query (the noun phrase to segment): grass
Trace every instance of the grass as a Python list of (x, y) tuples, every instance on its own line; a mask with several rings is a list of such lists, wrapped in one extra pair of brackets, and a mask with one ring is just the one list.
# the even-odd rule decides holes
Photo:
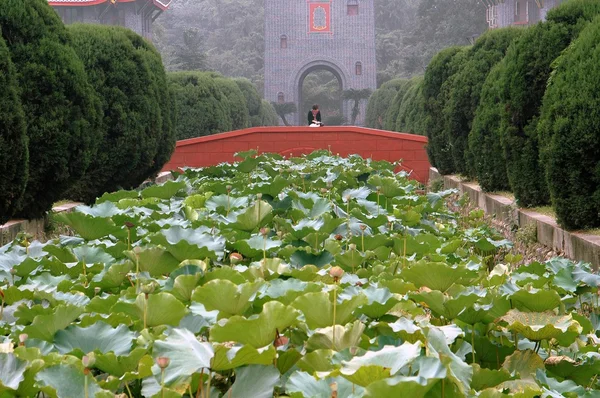
[(551, 206), (542, 206), (538, 207), (531, 208), (528, 210), (534, 211), (541, 214), (555, 218), (556, 218), (556, 214), (554, 210)]
[(513, 201), (515, 200), (515, 197), (513, 193), (512, 192), (504, 191), (500, 191), (496, 192), (491, 192), (490, 194), (504, 197)]

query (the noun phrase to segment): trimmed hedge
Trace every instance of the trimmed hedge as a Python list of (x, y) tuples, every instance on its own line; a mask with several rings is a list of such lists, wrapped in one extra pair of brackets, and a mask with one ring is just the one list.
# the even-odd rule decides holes
[(407, 81), (406, 79), (394, 79), (385, 83), (371, 95), (368, 102), (365, 119), (365, 125), (370, 128), (383, 129), (385, 126), (386, 115), (397, 93)]
[(414, 83), (414, 81), (409, 79), (398, 79), (396, 92), (392, 102), (388, 108), (385, 115), (384, 124), (384, 130), (395, 131), (396, 127), (397, 120), (404, 97), (407, 92), (412, 86)]
[(233, 125), (230, 112), (230, 102), (222, 92), (217, 81), (210, 73), (200, 72), (176, 72), (168, 75), (174, 99), (176, 114), (175, 118), (176, 136), (178, 140), (204, 136), (232, 130)]
[(573, 40), (585, 25), (600, 13), (600, 2), (593, 0), (572, 0), (552, 10), (548, 15), (548, 22), (527, 29), (522, 39), (515, 43), (507, 53), (507, 69), (505, 75), (506, 94), (505, 101), (506, 111), (501, 132), (502, 145), (504, 149), (510, 185), (520, 205), (528, 207), (549, 204), (550, 196), (544, 176), (544, 165), (540, 164), (537, 131), (537, 127), (541, 104), (551, 71), (551, 64)]
[(279, 117), (271, 103), (268, 101), (263, 99), (261, 102), (261, 106), (258, 120), (260, 124), (258, 126), (279, 126)]
[(413, 82), (405, 94), (402, 102), (396, 122), (395, 131), (404, 132), (421, 135), (425, 135), (424, 123), (425, 115), (423, 89), (424, 83), (422, 75), (412, 79)]
[(500, 138), (501, 121), (505, 112), (504, 98), (506, 65), (506, 57), (491, 70), (482, 88), (480, 102), (475, 114), (471, 131), (468, 138), (469, 149), (466, 153), (466, 159), (469, 169), (474, 171), (477, 180), (484, 191), (489, 192), (510, 190), (506, 167), (506, 162)]
[(545, 166), (548, 185), (559, 223), (569, 229), (600, 227), (600, 90), (600, 17), (582, 32), (578, 39), (558, 59), (543, 101), (542, 114), (538, 129), (542, 150), (542, 159)]
[(175, 141), (171, 126), (171, 107), (163, 68), (159, 56), (145, 41), (141, 41), (130, 31), (124, 28), (95, 25), (79, 25), (69, 26), (73, 39), (73, 46), (85, 64), (90, 82), (101, 98), (104, 117), (102, 121), (103, 137), (97, 154), (94, 158), (86, 175), (68, 194), (71, 199), (92, 202), (104, 192), (111, 192), (122, 188), (129, 189), (137, 187), (148, 177), (160, 169), (169, 159), (174, 149)]
[(220, 77), (216, 79), (222, 93), (225, 95), (229, 102), (229, 110), (232, 122), (232, 129), (235, 130), (244, 129), (250, 126), (249, 110), (247, 104), (246, 98), (236, 82), (231, 79)]
[(423, 90), (425, 114), (424, 128), (427, 134), (428, 140), (427, 152), (429, 156), (430, 162), (441, 174), (449, 174), (454, 171), (453, 160), (450, 154), (449, 143), (447, 138), (444, 134), (444, 125), (443, 110), (445, 106), (447, 98), (448, 86), (447, 82), (457, 70), (464, 58), (467, 47), (449, 47), (439, 52), (431, 61), (424, 75)]
[(249, 80), (245, 78), (237, 78), (233, 80), (237, 84), (245, 98), (247, 108), (248, 108), (250, 126), (253, 127), (261, 126), (260, 121), (261, 103), (262, 99), (255, 85)]
[(5, 41), (0, 37), (0, 88), (0, 126), (1, 131), (0, 140), (0, 225), (9, 220), (19, 208), (25, 190), (28, 177), (28, 159), (29, 155), (27, 141), (25, 119), (21, 102), (19, 95), (15, 68), (11, 60)]
[(479, 102), (482, 87), (488, 74), (494, 65), (498, 63), (504, 56), (508, 47), (524, 30), (517, 28), (504, 28), (489, 31), (482, 35), (466, 53), (466, 60), (462, 64), (453, 78), (450, 88), (448, 100), (444, 106), (445, 128), (445, 134), (449, 138), (450, 150), (453, 161), (454, 172), (474, 176), (473, 170), (468, 170), (465, 155), (468, 145), (468, 137)]
[(0, 5), (0, 27), (16, 69), (23, 108), (26, 116), (29, 145), (29, 179), (18, 215), (28, 218), (38, 218), (43, 216), (57, 200), (61, 199), (65, 191), (81, 178), (94, 156), (101, 136), (100, 125), (100, 102), (88, 81), (83, 64), (71, 47), (71, 37), (56, 13), (45, 0), (1, 0)]

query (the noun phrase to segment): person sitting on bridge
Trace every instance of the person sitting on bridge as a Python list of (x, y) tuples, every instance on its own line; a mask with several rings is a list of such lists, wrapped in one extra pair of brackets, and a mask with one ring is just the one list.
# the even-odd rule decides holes
[(322, 126), (321, 117), (321, 113), (320, 113), (318, 105), (313, 105), (312, 109), (308, 113), (308, 123), (310, 127), (318, 127)]

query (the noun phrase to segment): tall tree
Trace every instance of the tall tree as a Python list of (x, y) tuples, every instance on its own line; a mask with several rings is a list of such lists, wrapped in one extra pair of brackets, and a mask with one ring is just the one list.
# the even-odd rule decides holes
[(276, 102), (272, 102), (273, 107), (278, 115), (286, 126), (292, 126), (287, 120), (287, 115), (292, 114), (297, 112), (297, 107), (295, 103), (291, 102), (280, 103)]

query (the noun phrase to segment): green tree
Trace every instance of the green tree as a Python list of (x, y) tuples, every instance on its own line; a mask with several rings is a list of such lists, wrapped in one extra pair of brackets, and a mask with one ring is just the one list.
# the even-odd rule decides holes
[(548, 185), (559, 223), (569, 229), (576, 229), (600, 227), (600, 141), (598, 137), (600, 98), (598, 87), (600, 80), (600, 16), (581, 33), (579, 37), (558, 59), (543, 100), (543, 106), (538, 131), (541, 144), (542, 163), (545, 167)]
[(176, 136), (179, 140), (215, 134), (232, 130), (232, 121), (230, 113), (230, 102), (222, 92), (218, 83), (211, 74), (200, 72), (177, 72), (168, 74), (175, 104), (176, 114), (175, 118)]
[(276, 102), (271, 102), (272, 106), (277, 114), (283, 122), (285, 126), (292, 126), (287, 120), (287, 115), (289, 115), (297, 112), (297, 107), (295, 103), (291, 102), (280, 103)]
[(175, 138), (171, 130), (170, 103), (162, 101), (169, 98), (164, 79), (164, 70), (158, 57), (153, 66), (149, 58), (148, 49), (135, 47), (130, 37), (133, 33), (124, 28), (95, 25), (71, 25), (69, 29), (73, 37), (73, 47), (83, 61), (88, 72), (89, 80), (101, 99), (104, 116), (102, 123), (103, 136), (97, 154), (94, 158), (87, 173), (68, 193), (70, 198), (90, 202), (105, 192), (111, 192), (121, 188), (131, 189), (136, 187), (154, 172), (159, 170), (170, 157), (174, 147)]
[(183, 31), (182, 43), (175, 46), (172, 58), (172, 69), (179, 71), (199, 71), (207, 69), (207, 60), (202, 48), (202, 41), (201, 32), (196, 28), (188, 28)]
[(386, 112), (384, 119), (384, 129), (391, 131), (397, 131), (396, 128), (397, 121), (405, 94), (410, 88), (413, 85), (414, 81), (407, 79), (402, 79), (402, 81), (398, 83), (398, 88)]
[(404, 79), (395, 79), (385, 83), (370, 96), (367, 107), (365, 119), (365, 125), (370, 128), (383, 129), (387, 112), (391, 105), (399, 89), (405, 84), (406, 80)]
[(549, 203), (549, 192), (544, 176), (544, 167), (539, 161), (537, 127), (542, 99), (546, 90), (547, 81), (550, 75), (552, 63), (581, 31), (582, 27), (600, 13), (600, 2), (593, 0), (571, 0), (552, 10), (548, 15), (548, 22), (531, 27), (524, 33), (524, 37), (513, 45), (507, 53), (507, 67), (505, 75), (506, 96), (504, 102), (507, 111), (504, 115), (501, 133), (502, 145), (504, 149), (510, 185), (520, 205), (529, 207)]
[(424, 84), (422, 76), (418, 76), (411, 79), (413, 81), (410, 87), (406, 92), (403, 98), (398, 114), (396, 122), (395, 131), (404, 132), (421, 135), (425, 135), (424, 124), (424, 103), (423, 88)]
[(16, 68), (23, 108), (26, 115), (29, 144), (29, 179), (19, 215), (28, 218), (39, 218), (76, 182), (83, 176), (94, 156), (101, 137), (100, 122), (100, 102), (88, 80), (83, 64), (71, 46), (72, 38), (56, 13), (45, 0), (0, 0), (0, 29), (10, 51), (12, 60)]
[(261, 100), (261, 104), (259, 116), (259, 122), (258, 126), (275, 126), (279, 125), (279, 117), (275, 110), (273, 106), (270, 102), (265, 100)]
[(246, 104), (246, 98), (236, 82), (228, 78), (219, 77), (216, 81), (221, 91), (229, 101), (229, 110), (232, 122), (232, 130), (246, 129), (250, 125), (248, 108)]
[(447, 99), (447, 80), (451, 78), (464, 58), (466, 48), (456, 47), (450, 47), (439, 52), (432, 60), (424, 76), (423, 94), (424, 98), (425, 116), (424, 126), (427, 133), (428, 141), (427, 151), (431, 164), (438, 169), (441, 174), (450, 174), (454, 169), (452, 156), (450, 154), (449, 143), (447, 138), (444, 134), (444, 123), (443, 112)]
[(356, 125), (356, 120), (360, 113), (360, 105), (362, 101), (368, 100), (372, 93), (372, 89), (349, 89), (343, 91), (343, 98), (348, 101), (352, 102), (351, 121), (350, 125)]
[(479, 101), (482, 87), (490, 70), (505, 56), (507, 48), (524, 30), (517, 28), (504, 28), (489, 31), (478, 39), (465, 55), (466, 59), (462, 64), (453, 78), (450, 88), (448, 100), (444, 106), (445, 128), (445, 134), (449, 139), (450, 148), (455, 172), (472, 176), (474, 171), (468, 169), (465, 156), (468, 146), (468, 137)]
[(250, 122), (250, 126), (254, 127), (261, 125), (260, 119), (261, 105), (261, 97), (256, 87), (249, 79), (245, 78), (237, 78), (233, 80), (238, 86), (244, 95), (249, 114)]
[(0, 36), (0, 68), (3, 72), (0, 76), (0, 91), (2, 95), (0, 99), (0, 125), (2, 129), (0, 136), (0, 180), (0, 225), (9, 220), (19, 208), (26, 187), (28, 176), (28, 159), (29, 155), (27, 142), (25, 118), (18, 90), (15, 68), (11, 60), (5, 41)]

